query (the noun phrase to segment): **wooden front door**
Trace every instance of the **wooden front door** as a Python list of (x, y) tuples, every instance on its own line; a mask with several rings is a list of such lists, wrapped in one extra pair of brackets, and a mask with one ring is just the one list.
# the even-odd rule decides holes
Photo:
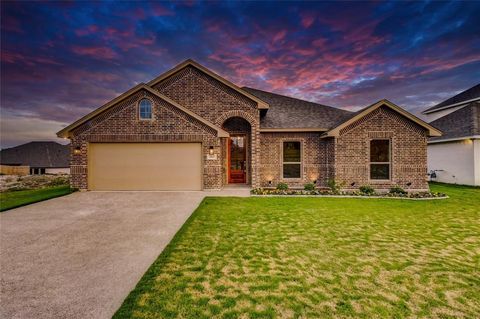
[(228, 150), (228, 183), (246, 183), (246, 151), (247, 149), (246, 144), (246, 140), (247, 140), (245, 135), (238, 135), (229, 137)]

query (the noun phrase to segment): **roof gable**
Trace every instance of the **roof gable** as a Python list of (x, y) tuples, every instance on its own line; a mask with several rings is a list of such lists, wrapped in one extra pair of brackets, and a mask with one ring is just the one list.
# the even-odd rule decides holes
[(357, 112), (352, 114), (352, 116), (344, 121), (340, 124), (323, 134), (324, 137), (332, 136), (336, 137), (340, 135), (340, 131), (344, 128), (362, 118), (373, 111), (383, 106), (385, 106), (407, 118), (421, 126), (425, 128), (428, 132), (428, 136), (441, 136), (442, 132), (434, 127), (415, 116), (409, 112), (400, 107), (393, 103), (385, 99), (383, 99)]
[(179, 71), (189, 66), (193, 67), (210, 76), (215, 79), (239, 93), (253, 101), (257, 103), (258, 109), (269, 109), (269, 104), (252, 94), (241, 88), (210, 70), (196, 62), (190, 59), (188, 59), (178, 65), (172, 69), (162, 74), (156, 78), (146, 84), (151, 87), (152, 87), (173, 75)]
[(435, 112), (464, 104), (478, 100), (480, 100), (480, 83), (450, 98), (434, 106), (429, 108), (422, 112), (423, 114), (427, 114)]
[(70, 137), (70, 132), (84, 123), (88, 121), (136, 93), (141, 90), (145, 90), (170, 104), (174, 106), (185, 113), (193, 117), (216, 131), (219, 137), (227, 137), (230, 135), (226, 131), (215, 125), (209, 121), (203, 118), (174, 101), (158, 92), (158, 91), (153, 89), (149, 86), (143, 83), (141, 83), (107, 103), (76, 121), (58, 132), (56, 136), (66, 138)]

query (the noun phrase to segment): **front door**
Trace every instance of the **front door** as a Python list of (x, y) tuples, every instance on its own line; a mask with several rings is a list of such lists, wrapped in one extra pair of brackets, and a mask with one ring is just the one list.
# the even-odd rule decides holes
[(228, 154), (229, 155), (228, 166), (229, 170), (228, 175), (228, 183), (246, 183), (246, 135), (238, 135), (229, 137)]

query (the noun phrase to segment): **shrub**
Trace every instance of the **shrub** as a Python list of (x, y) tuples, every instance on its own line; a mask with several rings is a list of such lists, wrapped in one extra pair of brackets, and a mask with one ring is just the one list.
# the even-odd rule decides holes
[(279, 184), (278, 182), (276, 189), (279, 190), (284, 190), (284, 191), (288, 190), (288, 184), (284, 183), (285, 182), (280, 182)]
[(315, 184), (311, 183), (308, 183), (304, 185), (304, 190), (309, 191), (314, 191), (315, 189)]
[(361, 185), (359, 189), (361, 193), (367, 195), (371, 195), (375, 194), (375, 190), (369, 185), (363, 185), (362, 187)]
[(327, 184), (328, 186), (334, 194), (339, 194), (342, 187), (343, 187), (343, 183), (338, 183), (333, 179), (331, 179), (327, 181)]
[(394, 186), (390, 188), (389, 192), (392, 194), (401, 194), (403, 195), (408, 193), (404, 190), (404, 189), (397, 185), (398, 186)]

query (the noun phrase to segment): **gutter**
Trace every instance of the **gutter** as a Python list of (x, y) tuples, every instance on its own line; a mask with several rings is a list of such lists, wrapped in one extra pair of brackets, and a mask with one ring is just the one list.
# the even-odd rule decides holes
[(433, 144), (447, 142), (455, 141), (468, 140), (468, 139), (473, 140), (480, 139), (480, 135), (471, 135), (473, 136), (469, 136), (454, 138), (445, 139), (429, 141), (428, 140), (427, 144)]
[(475, 101), (480, 100), (480, 98), (478, 97), (476, 98), (452, 104), (447, 105), (436, 109), (423, 111), (422, 114), (428, 114), (432, 113), (446, 109), (462, 105), (463, 104), (467, 104)]

